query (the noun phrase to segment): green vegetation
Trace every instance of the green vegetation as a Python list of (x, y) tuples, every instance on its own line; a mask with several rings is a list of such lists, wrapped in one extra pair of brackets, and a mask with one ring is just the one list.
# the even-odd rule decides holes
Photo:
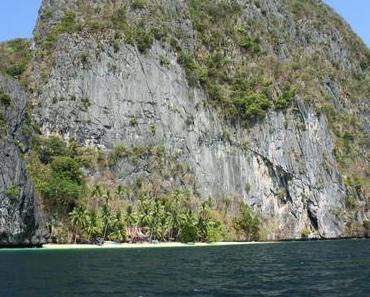
[(309, 238), (309, 237), (311, 234), (311, 230), (309, 228), (305, 227), (301, 232), (301, 238), (305, 239)]
[(156, 126), (154, 125), (150, 125), (150, 129), (148, 130), (150, 130), (150, 134), (153, 136), (157, 135), (156, 134)]
[(122, 145), (118, 145), (110, 152), (109, 157), (109, 163), (111, 166), (115, 165), (120, 158), (123, 158), (128, 156), (129, 154), (129, 150), (126, 146)]
[(89, 99), (90, 98), (85, 97), (83, 98), (81, 98), (81, 104), (80, 109), (83, 111), (88, 111), (89, 107), (92, 105)]
[[(329, 9), (314, 1), (283, 1), (282, 8), (286, 12), (287, 24), (294, 22), (304, 23), (309, 20), (304, 42), (288, 31), (282, 34), (285, 25), (272, 14), (266, 22), (266, 11), (261, 10), (261, 4), (257, 1), (245, 4), (246, 8), (250, 5), (256, 5), (261, 11), (261, 16), (246, 18), (241, 13), (243, 8), (235, 0), (190, 0), (184, 2), (182, 17), (191, 20), (189, 26), (176, 26), (179, 16), (162, 8), (156, 1), (144, 0), (131, 0), (119, 7), (107, 4), (98, 11), (86, 0), (76, 13), (66, 12), (63, 18), (51, 28), (45, 40), (37, 39), (45, 65), (40, 65), (40, 69), (50, 70), (53, 60), (52, 51), (60, 34), (69, 34), (85, 30), (98, 40), (103, 36), (111, 36), (110, 44), (115, 52), (119, 52), (121, 41), (134, 46), (145, 55), (157, 39), (165, 48), (171, 48), (178, 62), (183, 66), (189, 86), (204, 89), (210, 104), (226, 122), (237, 125), (250, 125), (263, 118), (270, 108), (289, 113), (289, 118), (300, 115), (295, 100), (303, 101), (306, 105), (327, 116), (329, 126), (335, 134), (335, 155), (342, 174), (346, 179), (348, 194), (346, 203), (348, 212), (356, 211), (360, 197), (368, 197), (370, 193), (367, 122), (359, 120), (365, 106), (363, 98), (370, 98), (370, 77), (368, 72), (370, 63), (370, 52), (352, 33), (340, 19), (332, 15)], [(96, 167), (113, 166), (122, 157), (128, 162), (147, 159), (153, 160), (155, 176), (173, 176), (176, 166), (163, 160), (163, 155), (157, 156), (148, 148), (130, 148), (116, 147), (106, 160), (102, 152), (74, 156), (64, 152), (47, 156), (47, 150), (40, 170), (51, 171), (51, 164), (56, 157), (69, 156), (82, 166)], [(22, 76), (29, 59), (29, 42), (20, 40), (0, 45), (0, 71), (16, 77)], [(181, 230), (185, 239), (199, 236), (206, 241), (208, 236), (216, 238), (222, 232), (217, 223), (199, 229), (199, 213), (188, 214), (187, 225)], [(322, 35), (333, 36), (339, 31), (342, 37), (338, 40), (328, 40), (325, 46), (316, 35), (317, 27)], [(333, 55), (331, 44), (344, 48), (345, 56)], [(158, 56), (161, 66), (168, 66), (169, 62), (165, 56)], [(81, 99), (81, 109), (88, 110), (90, 103)], [(0, 129), (4, 130), (5, 124), (4, 115), (0, 113)], [(182, 175), (191, 180), (191, 173), (179, 170)], [(137, 125), (136, 118), (132, 117), (129, 124), (133, 127)], [(94, 211), (92, 217), (98, 222), (99, 214)], [(230, 135), (226, 128), (223, 135), (228, 140)], [(286, 199), (279, 192), (277, 196), (282, 202)], [(302, 128), (307, 126), (303, 123), (295, 126)], [(152, 231), (158, 236), (162, 231)], [(299, 27), (294, 34), (301, 33)], [(243, 229), (239, 223), (239, 234)], [(344, 101), (345, 111), (341, 106)], [(155, 131), (150, 128), (153, 136)]]
[(80, 169), (81, 165), (78, 158), (79, 157), (76, 151), (76, 147), (72, 144), (68, 146), (63, 140), (56, 136), (49, 137), (35, 137), (34, 142), (34, 149), (29, 157), (28, 164), (28, 170), (34, 181), (36, 188), (43, 200), (46, 207), (55, 210), (56, 213), (64, 213), (71, 210), (86, 193), (86, 184)]
[(82, 30), (83, 26), (82, 25), (77, 19), (76, 14), (70, 11), (65, 13), (61, 20), (49, 31), (45, 39), (41, 41), (36, 35), (36, 41), (42, 43), (42, 47), (46, 48), (47, 49), (52, 49), (55, 47), (57, 39), (60, 34), (68, 33), (69, 34)]
[(252, 210), (248, 205), (242, 204), (241, 203), (239, 218), (238, 216), (235, 220), (236, 231), (237, 230), (239, 234), (241, 234), (244, 239), (251, 240), (258, 240), (259, 238), (260, 224), (261, 224), (260, 217), (252, 211)]
[(72, 209), (77, 203), (77, 201), (81, 199), (85, 193), (85, 183), (78, 162), (70, 157), (56, 157), (50, 164), (49, 178), (43, 181), (45, 186), (39, 188), (39, 190), (45, 200), (47, 200), (47, 204), (60, 207), (61, 205), (66, 207), (66, 209)]
[(237, 30), (240, 35), (239, 38), (239, 43), (240, 47), (255, 55), (261, 54), (262, 50), (260, 46), (260, 39), (257, 37), (254, 38), (249, 36), (248, 30), (245, 28), (241, 27), (237, 29)]
[(170, 61), (169, 60), (166, 56), (162, 55), (159, 56), (160, 65), (164, 67), (166, 67), (170, 65)]
[(143, 9), (148, 5), (147, 0), (132, 0), (131, 5), (132, 8), (135, 9)]
[(20, 195), (21, 191), (20, 187), (16, 185), (13, 185), (9, 186), (5, 193), (5, 195), (9, 197), (9, 198), (14, 200), (18, 200)]
[(20, 78), (27, 68), (29, 62), (31, 58), (30, 41), (25, 39), (15, 39), (4, 43), (0, 43), (0, 73), (8, 75), (14, 78)]
[(357, 201), (355, 196), (353, 195), (347, 195), (346, 198), (345, 202), (346, 208), (350, 210), (354, 210), (355, 209), (357, 205)]
[(278, 98), (274, 103), (275, 109), (278, 110), (286, 110), (293, 102), (295, 94), (295, 90), (290, 88), (285, 88), (283, 91), (282, 95), (278, 97)]
[[(212, 242), (226, 239), (231, 240), (235, 239), (258, 240), (260, 220), (251, 208), (237, 200), (226, 199), (222, 204), (216, 204), (211, 198), (204, 202), (190, 189), (194, 187), (192, 178), (187, 165), (179, 162), (175, 156), (167, 156), (163, 147), (135, 147), (129, 148), (123, 145), (117, 145), (107, 157), (94, 148), (82, 148), (74, 142), (67, 143), (57, 136), (45, 137), (34, 137), (33, 150), (28, 157), (28, 171), (32, 178), (45, 208), (54, 219), (54, 236), (64, 242), (78, 242), (91, 241), (98, 237), (112, 240), (123, 241), (127, 240), (126, 227), (141, 227), (150, 238), (162, 241), (172, 241), (193, 242), (197, 241)], [(124, 186), (112, 177), (110, 167), (115, 165), (119, 160), (130, 163), (133, 167), (146, 161), (145, 169), (152, 173), (145, 178), (140, 176)], [(82, 174), (82, 168), (100, 172), (109, 179), (102, 178), (97, 182)], [(189, 184), (185, 187), (179, 187), (178, 179)], [(238, 204), (241, 210), (229, 212), (229, 209), (239, 209)], [(60, 228), (59, 222), (63, 223)]]
[(5, 106), (9, 106), (11, 102), (11, 99), (9, 95), (3, 92), (5, 91), (1, 90), (0, 91), (0, 103)]
[(144, 25), (142, 25), (137, 28), (135, 33), (134, 34), (135, 37), (134, 40), (136, 44), (138, 49), (141, 53), (145, 53), (150, 49), (152, 45), (154, 40), (153, 35), (153, 33), (149, 31), (149, 32), (145, 29)]
[(129, 123), (130, 126), (132, 127), (136, 127), (138, 124), (136, 116), (132, 115), (134, 116), (130, 116)]
[[(101, 186), (97, 186), (90, 192), (90, 197), (70, 212), (70, 224), (75, 233), (74, 240), (83, 241), (90, 241), (97, 237), (102, 237), (112, 240), (123, 241), (127, 240), (126, 227), (140, 226), (151, 240), (169, 241), (194, 242), (198, 241), (215, 242), (225, 239), (225, 222), (220, 210), (218, 210), (210, 204), (210, 200), (204, 202), (197, 209), (191, 206), (195, 201), (193, 195), (189, 192), (174, 191), (151, 198), (153, 189), (144, 184), (139, 190), (139, 200), (135, 202), (129, 202), (126, 197), (130, 189), (120, 186), (114, 190), (106, 190)], [(242, 234), (241, 238), (251, 240), (258, 240), (259, 220), (248, 207), (248, 212), (252, 219), (244, 217), (239, 219), (236, 226), (232, 225), (231, 228), (237, 228)], [(98, 210), (89, 206), (93, 200), (95, 204), (102, 205)]]
[(243, 80), (238, 80), (234, 83), (232, 94), (233, 104), (236, 109), (237, 113), (240, 115), (243, 120), (247, 121), (248, 119), (252, 119), (260, 117), (263, 117), (267, 109), (269, 108), (270, 104), (269, 100), (266, 94), (262, 93), (255, 93), (249, 91), (249, 87), (247, 82)]
[[(171, 24), (173, 16), (164, 11), (159, 4), (145, 0), (134, 0), (115, 9), (107, 5), (104, 11), (99, 11), (98, 15), (91, 11), (91, 7), (86, 6), (84, 11), (78, 13), (94, 13), (96, 17), (95, 21), (101, 24), (93, 28), (112, 29), (116, 30), (112, 44), (114, 51), (118, 53), (122, 35), (125, 42), (136, 46), (141, 53), (146, 53), (151, 47), (155, 39), (169, 43), (177, 55), (178, 62), (184, 66), (189, 84), (195, 87), (200, 86), (205, 89), (210, 99), (210, 103), (230, 121), (241, 120), (245, 122), (262, 117), (270, 106), (271, 97), (266, 88), (250, 84), (250, 88), (241, 92), (236, 96), (233, 88), (234, 84), (239, 77), (243, 77), (247, 80), (254, 74), (246, 75), (249, 70), (234, 57), (227, 55), (225, 49), (240, 43), (240, 51), (235, 54), (244, 55), (244, 51), (253, 56), (262, 54), (261, 41), (258, 36), (251, 37), (250, 29), (247, 25), (236, 28), (235, 24), (241, 12), (241, 8), (237, 1), (232, 0), (206, 1), (189, 1), (188, 6), (190, 18), (199, 36), (194, 51), (182, 46), (184, 33), (175, 29)], [(44, 48), (48, 48), (48, 37), (54, 46), (59, 34), (76, 32), (82, 30), (92, 30), (85, 24), (81, 23), (84, 18), (67, 11), (61, 21), (50, 30)], [(161, 66), (169, 66), (169, 61), (165, 56), (159, 56)], [(143, 9), (146, 13), (136, 12)]]

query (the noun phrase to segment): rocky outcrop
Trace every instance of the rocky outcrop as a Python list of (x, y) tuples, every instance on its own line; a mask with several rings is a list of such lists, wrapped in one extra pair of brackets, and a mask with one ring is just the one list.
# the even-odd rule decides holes
[(40, 219), (38, 213), (37, 201), (32, 184), (26, 172), (26, 163), (24, 159), (24, 154), (29, 150), (30, 140), (30, 120), (27, 114), (27, 103), (28, 97), (17, 82), (0, 76), (0, 90), (4, 99), (0, 104), (1, 127), (0, 148), (0, 246), (31, 246), (40, 245), (45, 242), (48, 233), (39, 229)]
[[(181, 177), (166, 177), (182, 181), (181, 186), (189, 186), (205, 199), (211, 196), (220, 200), (230, 196), (240, 197), (261, 214), (268, 239), (300, 238), (303, 230), (309, 229), (313, 238), (332, 238), (352, 235), (346, 228), (349, 222), (361, 225), (370, 217), (367, 193), (354, 190), (341, 164), (336, 159), (338, 139), (345, 143), (354, 127), (369, 136), (369, 93), (361, 87), (352, 88), (369, 77), (369, 60), (361, 42), (339, 18), (319, 0), (301, 1), (231, 1), (239, 11), (221, 38), (211, 39), (220, 32), (205, 27), (213, 23), (202, 23), (189, 1), (144, 1), (152, 4), (149, 8), (133, 8), (133, 1), (128, 1), (119, 15), (114, 14), (121, 8), (120, 1), (44, 0), (35, 32), (35, 56), (29, 68), (34, 118), (45, 136), (57, 134), (82, 146), (99, 148), (107, 154), (120, 144), (131, 148), (161, 146), (177, 163), (186, 164), (193, 178), (191, 184)], [(42, 243), (44, 236), (40, 235), (35, 195), (26, 175), (22, 154), (29, 150), (28, 137), (22, 136), (25, 120), (26, 96), (14, 82), (1, 79), (2, 87), (21, 108), (12, 105), (5, 108), (8, 136), (0, 141), (4, 149), (0, 154), (3, 174), (0, 224), (3, 243)], [(239, 66), (246, 81), (256, 78), (255, 89), (271, 79), (270, 106), (263, 116), (246, 122), (239, 118), (229, 119), (212, 101), (206, 85), (189, 81), (189, 71), (179, 59), (180, 54), (188, 53), (204, 59), (191, 66), (204, 75), (205, 56), (213, 54), (207, 47), (220, 42), (225, 44), (214, 52), (222, 52), (226, 70), (222, 80), (232, 80), (230, 73)], [(110, 167), (110, 173), (119, 184), (130, 184), (141, 176), (151, 175), (148, 164), (135, 165), (120, 159)], [(282, 95), (287, 82), (301, 90), (284, 108), (273, 108)], [(212, 1), (203, 1), (208, 4), (203, 16), (227, 19)], [(357, 155), (364, 168), (368, 165), (368, 146), (365, 136)], [(350, 216), (346, 205), (349, 194), (360, 197), (361, 205)], [(337, 121), (356, 118), (356, 124), (337, 128), (330, 114), (335, 114)], [(13, 200), (6, 192), (13, 184), (21, 190)], [(99, 172), (87, 172), (97, 180), (101, 177)], [(158, 35), (148, 42), (149, 34)], [(366, 167), (360, 174), (366, 179)], [(224, 88), (230, 92), (231, 84)], [(152, 162), (150, 158), (141, 162)], [(352, 138), (351, 145), (357, 145)]]
[[(142, 55), (132, 46), (121, 44), (119, 52), (115, 53), (109, 43), (99, 43), (99, 49), (96, 40), (85, 37), (67, 37), (59, 42), (64, 45), (58, 52), (56, 63), (46, 84), (42, 89), (36, 116), (45, 135), (56, 133), (67, 139), (75, 139), (86, 146), (93, 145), (109, 150), (120, 144), (131, 146), (164, 145), (168, 152), (179, 154), (181, 160), (189, 164), (196, 178), (198, 190), (204, 198), (210, 196), (220, 198), (230, 195), (241, 195), (251, 206), (261, 210), (262, 216), (270, 221), (270, 239), (300, 237), (304, 226), (312, 226), (318, 236), (329, 238), (341, 236), (345, 231), (341, 213), (344, 207), (345, 190), (333, 156), (333, 141), (324, 115), (319, 116), (302, 102), (293, 110), (287, 113), (271, 111), (263, 121), (256, 122), (250, 129), (228, 125), (206, 104), (207, 97), (201, 89), (189, 87), (184, 70), (176, 63), (176, 57), (158, 44), (154, 45), (148, 54)], [(170, 61), (169, 66), (161, 66), (158, 57), (164, 54)], [(89, 60), (83, 64), (80, 58), (83, 51)], [(129, 182), (133, 177), (126, 174), (123, 182)], [(117, 176), (121, 175), (118, 168)]]

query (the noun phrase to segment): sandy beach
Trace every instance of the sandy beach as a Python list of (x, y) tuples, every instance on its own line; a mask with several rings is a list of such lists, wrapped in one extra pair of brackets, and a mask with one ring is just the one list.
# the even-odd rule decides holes
[(138, 243), (134, 244), (126, 243), (122, 243), (106, 242), (100, 246), (92, 244), (47, 244), (43, 245), (43, 249), (110, 249), (115, 248), (119, 249), (142, 248), (169, 248), (174, 247), (172, 248), (179, 247), (204, 247), (223, 246), (241, 245), (262, 244), (268, 242), (227, 242), (205, 243), (191, 243), (187, 244), (178, 242), (156, 243)]

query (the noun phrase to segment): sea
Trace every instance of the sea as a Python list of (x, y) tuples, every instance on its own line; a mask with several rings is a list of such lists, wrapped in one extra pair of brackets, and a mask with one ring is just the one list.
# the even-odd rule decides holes
[(344, 297), (349, 296), (370, 297), (370, 240), (358, 240), (312, 241), (285, 242), (234, 246), (184, 247), (153, 248), (76, 250), (72, 249), (55, 250), (39, 249), (0, 249), (0, 297), (96, 297), (100, 296), (119, 297), (125, 296), (136, 297), (181, 297), (185, 296), (204, 297), (238, 297), (271, 296), (314, 297), (323, 296)]

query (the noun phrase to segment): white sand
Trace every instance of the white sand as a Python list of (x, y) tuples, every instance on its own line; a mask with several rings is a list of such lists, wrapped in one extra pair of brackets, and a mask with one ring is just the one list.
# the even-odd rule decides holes
[(106, 249), (119, 248), (123, 249), (138, 248), (161, 248), (168, 247), (166, 248), (173, 247), (200, 247), (221, 246), (242, 245), (259, 244), (268, 243), (266, 242), (226, 242), (206, 243), (202, 243), (186, 244), (178, 242), (158, 243), (157, 244), (151, 243), (138, 243), (134, 244), (126, 243), (122, 243), (106, 242), (101, 246), (90, 244), (47, 244), (43, 245), (43, 248), (48, 249)]

